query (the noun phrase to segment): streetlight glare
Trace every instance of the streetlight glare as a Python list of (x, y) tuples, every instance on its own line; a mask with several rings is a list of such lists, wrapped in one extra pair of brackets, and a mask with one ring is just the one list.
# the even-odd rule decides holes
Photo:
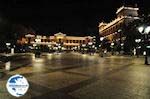
[[(146, 35), (144, 37), (144, 41), (147, 41), (148, 39), (148, 35), (150, 31), (150, 26), (147, 26), (145, 27), (142, 26), (138, 28), (139, 32), (143, 35)], [(142, 55), (145, 55), (145, 64), (148, 65), (149, 64), (148, 62), (149, 60), (148, 61), (148, 56), (147, 52), (148, 54), (147, 45), (149, 43), (144, 43), (145, 48), (146, 50), (144, 54)], [(138, 41), (137, 39), (136, 41)]]
[(34, 44), (33, 44), (34, 47), (38, 45)]
[(135, 39), (136, 44), (137, 43), (141, 42), (141, 39)]
[(92, 45), (92, 42), (87, 43), (90, 45)]
[(139, 27), (138, 30), (141, 34), (142, 33), (144, 29), (144, 27)]
[(100, 41), (103, 41), (104, 39), (104, 37), (102, 37), (101, 36)]
[(111, 46), (114, 46), (114, 43), (111, 43)]
[(146, 27), (144, 32), (147, 34), (150, 32), (150, 26), (148, 26)]
[(10, 43), (6, 43), (7, 46), (10, 46), (12, 44)]
[(121, 32), (123, 30), (119, 29), (118, 32)]

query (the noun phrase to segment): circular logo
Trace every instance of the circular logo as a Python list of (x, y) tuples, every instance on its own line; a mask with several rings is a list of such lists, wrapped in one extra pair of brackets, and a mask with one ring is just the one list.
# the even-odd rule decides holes
[(25, 77), (24, 77), (21, 75), (17, 75), (19, 74), (12, 76), (8, 79), (8, 80), (6, 85), (8, 92), (12, 95), (16, 97), (20, 97), (24, 95), (27, 91), (29, 87), (29, 84)]

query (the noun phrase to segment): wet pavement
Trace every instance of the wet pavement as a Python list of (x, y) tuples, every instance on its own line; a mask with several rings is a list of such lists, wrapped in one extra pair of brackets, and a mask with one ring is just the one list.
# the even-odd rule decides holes
[(0, 99), (17, 99), (9, 94), (5, 86), (8, 78), (12, 75), (16, 74), (20, 74), (26, 77), (29, 82), (30, 86), (29, 91), (23, 96), (19, 99), (149, 99), (150, 97), (150, 67), (143, 64), (145, 58), (141, 58), (122, 56), (100, 57), (97, 55), (92, 56), (88, 55), (84, 55), (77, 53), (64, 53), (62, 54), (44, 54), (39, 58), (35, 58), (33, 54), (28, 55), (20, 56), (20, 58), (11, 61), (11, 66), (19, 65), (24, 67), (22, 67), (12, 71), (7, 72), (7, 74), (4, 78), (0, 79)]

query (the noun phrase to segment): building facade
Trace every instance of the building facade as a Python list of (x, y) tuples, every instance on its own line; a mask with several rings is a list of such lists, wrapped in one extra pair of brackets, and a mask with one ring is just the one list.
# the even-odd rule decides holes
[(18, 43), (22, 45), (27, 44), (34, 47), (35, 46), (46, 46), (50, 48), (51, 49), (56, 50), (60, 48), (63, 50), (71, 50), (79, 48), (83, 45), (87, 45), (89, 42), (93, 43), (93, 38), (95, 37), (87, 36), (83, 37), (71, 36), (67, 36), (67, 35), (60, 32), (55, 34), (53, 35), (55, 36), (47, 36), (37, 35), (33, 35), (29, 34), (24, 36), (24, 37), (19, 40), (18, 39)]
[(119, 8), (116, 13), (117, 17), (117, 18), (112, 21), (113, 22), (107, 23), (101, 22), (99, 25), (99, 32), (100, 36), (104, 37), (105, 38), (111, 42), (120, 40), (120, 39), (125, 40), (126, 38), (125, 36), (121, 36), (121, 29), (126, 25), (134, 20), (139, 19), (138, 14), (138, 12), (139, 8), (135, 7), (127, 7), (123, 6)]

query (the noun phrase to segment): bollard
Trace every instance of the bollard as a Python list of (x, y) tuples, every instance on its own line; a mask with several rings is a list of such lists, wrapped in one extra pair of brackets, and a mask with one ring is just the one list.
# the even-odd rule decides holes
[(8, 71), (10, 70), (11, 62), (9, 61), (5, 63), (5, 70), (9, 70)]
[(11, 48), (11, 54), (14, 54), (14, 48)]

